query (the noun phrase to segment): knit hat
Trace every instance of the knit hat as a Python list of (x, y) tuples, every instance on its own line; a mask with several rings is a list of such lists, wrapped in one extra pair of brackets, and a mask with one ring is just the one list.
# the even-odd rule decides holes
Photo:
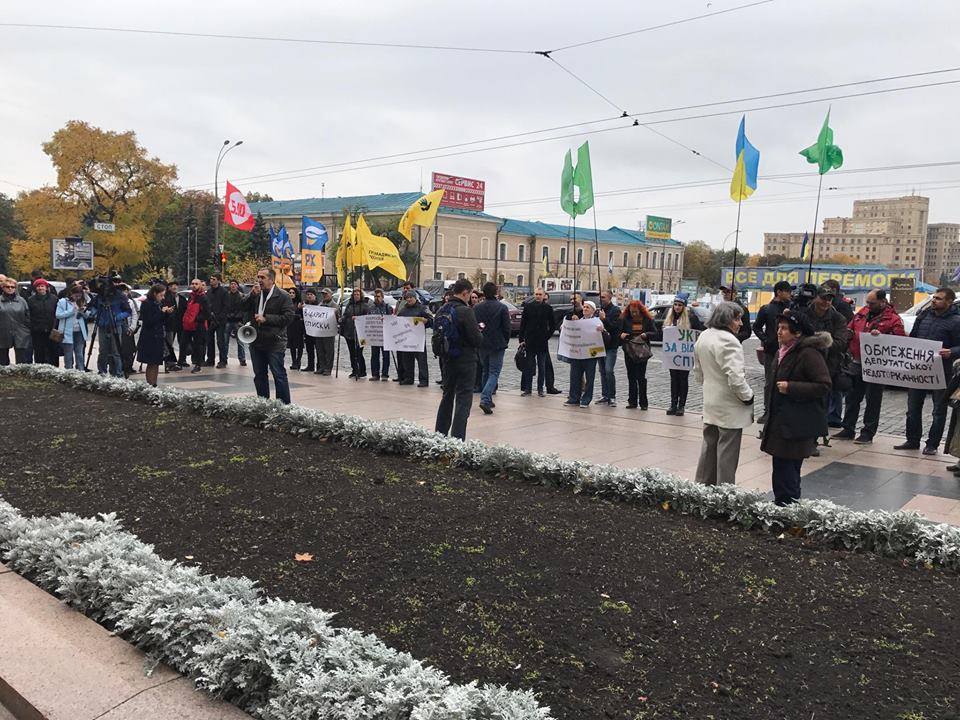
[(588, 306), (592, 308), (594, 310), (598, 309), (597, 308), (596, 304), (592, 301), (587, 300), (583, 304), (584, 306)]
[(679, 302), (686, 306), (689, 300), (689, 293), (685, 292), (679, 292), (675, 297), (673, 302), (675, 303)]

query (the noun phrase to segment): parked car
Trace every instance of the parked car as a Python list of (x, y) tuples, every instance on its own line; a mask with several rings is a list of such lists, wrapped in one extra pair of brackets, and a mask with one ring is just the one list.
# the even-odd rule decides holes
[(512, 303), (503, 299), (502, 302), (507, 306), (510, 320), (510, 331), (511, 337), (518, 336), (522, 314), (522, 310)]
[[(554, 313), (554, 318), (558, 331), (563, 322), (565, 316), (571, 312), (573, 306), (571, 300), (574, 291), (557, 291), (547, 293), (547, 303), (552, 306)], [(600, 302), (599, 297), (600, 293), (596, 291), (575, 291), (579, 293), (583, 299), (592, 301), (599, 306)], [(531, 297), (527, 302), (533, 301)]]

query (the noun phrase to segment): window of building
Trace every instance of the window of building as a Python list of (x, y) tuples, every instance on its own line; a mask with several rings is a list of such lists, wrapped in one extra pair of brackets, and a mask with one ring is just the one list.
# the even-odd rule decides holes
[(559, 250), (559, 263), (562, 265), (566, 263), (567, 259), (566, 247), (561, 246)]
[(443, 279), (443, 274), (440, 272), (435, 272), (434, 275), (434, 280), (442, 281)]
[(591, 265), (595, 265), (594, 266), (598, 264), (598, 255), (597, 250), (595, 247), (592, 251), (591, 256)]
[(597, 281), (595, 280), (591, 282), (591, 289), (595, 291), (597, 290)]
[(624, 252), (623, 255), (622, 260), (622, 264), (624, 268), (628, 267), (628, 263), (629, 257), (627, 252)]
[(466, 279), (466, 277), (465, 273), (461, 272), (459, 273), (458, 274), (458, 279), (462, 280), (465, 279)]
[(541, 255), (542, 259), (547, 259), (549, 262), (549, 248), (547, 245), (543, 245), (541, 249)]
[(636, 258), (636, 267), (638, 268), (642, 267), (642, 253), (638, 252)]
[(502, 261), (507, 260), (507, 247), (506, 243), (500, 243), (498, 247), (498, 259)]
[(523, 286), (524, 284), (524, 275), (519, 273), (516, 277), (516, 285), (519, 286)]
[(491, 256), (489, 250), (490, 244), (490, 239), (487, 237), (481, 237), (480, 242), (480, 259), (486, 259)]
[(614, 251), (608, 251), (608, 258), (607, 262), (608, 266), (613, 264), (614, 255)]
[(646, 253), (646, 261), (644, 265), (644, 267), (651, 267), (650, 262), (650, 253), (648, 250)]
[(522, 243), (518, 244), (517, 257), (518, 261), (523, 262), (525, 259), (525, 252), (526, 246)]
[(652, 258), (652, 265), (650, 266), (653, 270), (657, 268), (657, 254), (658, 253), (654, 252)]
[(469, 248), (468, 239), (466, 235), (458, 235), (458, 257), (464, 258), (469, 257)]

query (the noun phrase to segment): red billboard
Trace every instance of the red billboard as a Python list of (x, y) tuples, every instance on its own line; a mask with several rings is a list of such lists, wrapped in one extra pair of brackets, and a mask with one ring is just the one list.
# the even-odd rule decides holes
[(444, 207), (480, 211), (484, 210), (485, 181), (460, 177), (434, 172), (432, 176), (432, 185), (434, 190), (441, 189), (445, 190), (441, 206)]

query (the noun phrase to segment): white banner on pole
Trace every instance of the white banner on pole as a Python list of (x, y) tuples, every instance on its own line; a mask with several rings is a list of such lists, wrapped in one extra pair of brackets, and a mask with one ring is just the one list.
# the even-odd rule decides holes
[(701, 331), (689, 329), (681, 329), (675, 326), (664, 326), (662, 339), (663, 359), (663, 366), (668, 369), (679, 370), (692, 370), (694, 366), (694, 346)]
[(383, 346), (386, 351), (409, 352), (425, 352), (425, 338), (426, 320), (421, 317), (406, 317), (384, 316), (383, 323)]
[(930, 390), (946, 388), (943, 360), (938, 353), (944, 347), (937, 341), (883, 334), (874, 336), (863, 332), (859, 336), (863, 378), (865, 382), (908, 388)]
[(324, 306), (304, 305), (303, 310), (304, 323), (306, 334), (311, 337), (334, 337), (337, 333), (337, 322), (334, 308)]
[(365, 315), (355, 317), (354, 319), (358, 341), (361, 347), (372, 346), (377, 346), (382, 347), (384, 343), (383, 323), (386, 316), (380, 315)]
[(576, 320), (564, 320), (561, 329), (559, 342), (558, 355), (570, 359), (588, 359), (604, 357), (605, 351), (602, 334), (602, 321), (598, 318)]

